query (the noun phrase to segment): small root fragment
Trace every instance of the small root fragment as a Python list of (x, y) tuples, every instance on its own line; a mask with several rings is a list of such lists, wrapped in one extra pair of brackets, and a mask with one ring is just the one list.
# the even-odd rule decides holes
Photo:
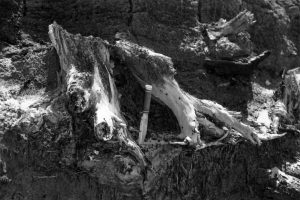
[(251, 142), (256, 145), (260, 145), (261, 143), (260, 139), (258, 137), (253, 128), (241, 122), (232, 116), (229, 111), (222, 106), (214, 102), (207, 100), (201, 100), (194, 98), (194, 104), (196, 108), (199, 112), (203, 113), (223, 123), (227, 128), (234, 129), (240, 133), (243, 137), (247, 139)]
[(274, 134), (277, 134), (278, 132), (279, 127), (281, 119), (285, 119), (287, 118), (287, 114), (286, 107), (282, 101), (277, 101), (275, 104), (275, 109), (274, 107), (273, 111), (271, 128), (272, 128)]
[(229, 133), (227, 131), (226, 134), (222, 137), (216, 141), (215, 142), (211, 142), (206, 144), (204, 143), (200, 146), (196, 146), (196, 150), (200, 150), (211, 146), (215, 146), (224, 145), (224, 143), (220, 142), (223, 140), (227, 137)]
[(288, 133), (285, 133), (281, 134), (258, 134), (258, 138), (263, 141), (266, 141), (280, 138), (286, 135)]
[(188, 146), (192, 146), (196, 147), (196, 150), (200, 150), (206, 148), (206, 147), (215, 146), (223, 145), (224, 143), (220, 142), (223, 140), (229, 135), (229, 132), (226, 132), (222, 137), (217, 140), (213, 142), (205, 143), (200, 139), (200, 134), (197, 138), (197, 141), (193, 141), (190, 137), (186, 137), (183, 142), (169, 142), (169, 144), (175, 145)]
[(120, 142), (125, 144), (128, 148), (128, 151), (133, 153), (132, 154), (140, 161), (141, 164), (144, 169), (147, 165), (147, 162), (146, 162), (144, 154), (140, 148), (133, 140), (129, 138), (127, 133), (126, 124), (124, 123), (118, 123), (118, 125), (115, 125), (115, 126), (117, 130), (117, 137)]
[(279, 130), (282, 131), (286, 132), (290, 132), (298, 134), (300, 134), (300, 130), (296, 128), (299, 127), (299, 124), (296, 125), (284, 125), (284, 127), (279, 127)]

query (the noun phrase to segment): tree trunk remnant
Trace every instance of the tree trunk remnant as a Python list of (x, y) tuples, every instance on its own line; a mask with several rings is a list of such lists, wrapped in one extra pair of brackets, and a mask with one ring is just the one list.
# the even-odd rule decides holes
[(63, 85), (61, 89), (65, 92), (68, 98), (67, 103), (70, 114), (75, 118), (87, 111), (92, 111), (94, 116), (94, 134), (99, 140), (106, 141), (116, 138), (121, 142), (128, 146), (129, 151), (133, 151), (133, 153), (145, 167), (146, 163), (143, 153), (137, 144), (131, 139), (127, 135), (126, 123), (121, 113), (119, 104), (118, 93), (113, 79), (111, 75), (113, 66), (110, 56), (107, 43), (100, 38), (88, 37), (84, 37), (78, 34), (76, 35), (70, 34), (57, 24), (54, 23), (49, 26), (49, 36), (59, 56), (62, 69), (61, 73), (63, 81)]

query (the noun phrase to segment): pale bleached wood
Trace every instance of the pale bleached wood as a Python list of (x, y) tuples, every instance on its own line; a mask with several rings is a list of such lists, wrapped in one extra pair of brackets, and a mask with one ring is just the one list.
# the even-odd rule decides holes
[(79, 35), (74, 35), (69, 33), (56, 23), (49, 25), (49, 36), (58, 54), (63, 72), (63, 83), (60, 88), (67, 96), (67, 103), (69, 112), (73, 117), (77, 117), (86, 112), (92, 112), (94, 120), (94, 135), (100, 140), (107, 141), (115, 138), (127, 146), (129, 151), (133, 153), (141, 162), (145, 167), (146, 163), (143, 153), (140, 148), (128, 135), (126, 127), (126, 123), (121, 113), (119, 103), (118, 92), (111, 74), (113, 66), (106, 42), (99, 38), (90, 36), (86, 37)]
[(241, 12), (235, 17), (227, 22), (223, 20), (220, 21), (215, 24), (211, 25), (208, 26), (206, 30), (207, 34), (211, 41), (212, 40), (216, 40), (224, 36), (237, 34), (248, 29), (251, 25), (255, 23), (254, 16), (250, 11), (245, 10)]

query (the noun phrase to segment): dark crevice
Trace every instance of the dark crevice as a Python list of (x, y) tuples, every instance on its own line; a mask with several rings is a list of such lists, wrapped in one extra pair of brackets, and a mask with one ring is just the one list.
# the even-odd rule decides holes
[(27, 4), (26, 0), (23, 0), (23, 17), (25, 17), (27, 13)]
[(198, 0), (198, 21), (201, 22), (202, 20), (201, 16), (202, 2), (201, 0)]
[(129, 6), (129, 11), (128, 12), (130, 15), (128, 19), (127, 26), (129, 26), (130, 27), (132, 22), (133, 16), (133, 4), (132, 0), (128, 0)]
[(132, 0), (128, 0), (129, 6), (129, 11), (128, 9), (129, 17), (127, 23), (127, 24), (129, 31), (134, 38), (135, 41), (138, 45), (139, 43), (137, 35), (134, 33), (135, 32), (131, 30), (133, 18), (133, 16), (135, 12), (133, 12), (133, 2)]

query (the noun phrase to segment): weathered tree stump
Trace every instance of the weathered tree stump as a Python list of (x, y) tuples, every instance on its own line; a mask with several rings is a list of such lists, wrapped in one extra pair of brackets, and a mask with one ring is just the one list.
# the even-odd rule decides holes
[[(91, 109), (94, 114), (94, 131), (96, 136), (101, 140), (107, 141), (115, 137), (133, 149), (137, 157), (146, 165), (143, 155), (139, 147), (134, 141), (129, 139), (126, 127), (126, 123), (122, 115), (119, 105), (118, 94), (112, 75), (113, 65), (108, 48), (109, 44), (99, 38), (89, 37), (84, 37), (80, 35), (74, 35), (70, 34), (55, 23), (49, 26), (49, 34), (52, 42), (57, 50), (62, 68), (62, 76), (63, 84), (62, 88), (66, 93), (68, 97), (68, 107), (72, 115), (76, 116)], [(151, 84), (153, 88), (152, 94), (172, 110), (178, 121), (181, 131), (179, 138), (185, 139), (182, 144), (195, 146), (199, 149), (215, 144), (220, 144), (219, 142), (208, 144), (201, 140), (200, 133), (200, 129), (204, 130), (205, 134), (209, 134), (213, 137), (223, 139), (227, 129), (233, 129), (239, 133), (254, 144), (261, 144), (261, 139), (265, 140), (279, 137), (282, 135), (264, 135), (260, 134), (253, 128), (241, 122), (234, 117), (237, 113), (229, 111), (220, 105), (212, 101), (198, 99), (182, 90), (174, 78), (175, 72), (171, 58), (155, 52), (128, 41), (124, 40), (118, 40), (115, 46), (111, 46), (113, 56), (119, 57), (130, 69), (133, 74), (142, 85)], [(265, 57), (267, 53), (264, 53), (249, 63), (253, 63)]]
[(129, 151), (133, 151), (134, 154), (144, 167), (146, 164), (143, 154), (138, 145), (132, 140), (127, 135), (126, 123), (121, 113), (119, 103), (117, 90), (113, 79), (111, 75), (113, 66), (110, 56), (107, 44), (106, 42), (99, 38), (89, 37), (84, 37), (80, 35), (74, 35), (69, 33), (57, 24), (55, 23), (49, 26), (49, 36), (59, 56), (62, 69), (61, 75), (63, 84), (60, 89), (68, 96), (67, 104), (70, 114), (75, 117), (88, 111), (91, 111), (94, 116), (94, 134), (99, 140), (106, 141), (116, 138), (121, 142), (128, 146)]

